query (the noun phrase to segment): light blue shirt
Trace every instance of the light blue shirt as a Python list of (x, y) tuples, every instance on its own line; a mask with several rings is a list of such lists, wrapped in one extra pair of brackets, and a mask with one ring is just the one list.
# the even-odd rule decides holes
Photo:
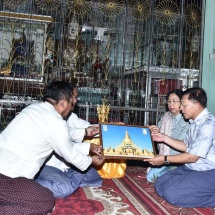
[(203, 171), (214, 169), (215, 169), (215, 117), (209, 112), (207, 108), (205, 108), (198, 116), (194, 121), (190, 120), (191, 125), (189, 130), (184, 140), (184, 141), (188, 148), (187, 147), (187, 152), (191, 154), (196, 155), (200, 157), (195, 163), (191, 163), (185, 164), (187, 167), (194, 170)]

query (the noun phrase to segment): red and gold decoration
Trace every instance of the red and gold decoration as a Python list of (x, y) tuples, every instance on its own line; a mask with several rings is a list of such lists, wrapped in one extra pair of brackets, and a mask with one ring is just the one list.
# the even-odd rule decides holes
[[(210, 215), (214, 214), (214, 208), (184, 208), (175, 206), (168, 203), (161, 197), (157, 194), (154, 188), (154, 183), (147, 182), (146, 175), (147, 168), (139, 162), (136, 166), (132, 165), (127, 167), (126, 173), (125, 177), (118, 179), (108, 179), (104, 180), (102, 186), (97, 188), (92, 187), (88, 187), (80, 188), (72, 195), (64, 199), (56, 198), (56, 207), (52, 215), (57, 215), (61, 214), (65, 215), (78, 214), (96, 215), (102, 214), (133, 215), (147, 215), (151, 214), (156, 215), (166, 214), (171, 215), (187, 214), (204, 215)], [(71, 208), (71, 202), (75, 203)]]

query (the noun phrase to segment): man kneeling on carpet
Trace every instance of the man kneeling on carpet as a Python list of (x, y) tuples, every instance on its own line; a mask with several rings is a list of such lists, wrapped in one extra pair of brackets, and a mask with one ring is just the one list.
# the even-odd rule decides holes
[(168, 156), (158, 155), (151, 159), (144, 159), (152, 165), (162, 165), (165, 163), (182, 163), (183, 165), (160, 176), (155, 183), (155, 188), (158, 194), (171, 204), (182, 207), (215, 207), (215, 128), (215, 117), (210, 113), (206, 107), (207, 103), (207, 96), (204, 90), (198, 87), (190, 88), (183, 92), (181, 103), (181, 109), (185, 119), (190, 119), (190, 127), (185, 137), (184, 141), (174, 139), (162, 133), (152, 131), (152, 137), (154, 141), (161, 141), (174, 148), (182, 152), (181, 154)]
[[(76, 168), (67, 162), (62, 158), (55, 154), (54, 154), (42, 169), (35, 179), (39, 184), (49, 189), (53, 192), (54, 197), (60, 198), (64, 198), (69, 196), (75, 192), (79, 187), (91, 186), (92, 187), (98, 187), (102, 185), (102, 179), (95, 168), (91, 166), (86, 170), (82, 171)], [(83, 153), (85, 150), (88, 154), (89, 150), (88, 143), (82, 143), (85, 136), (91, 137), (99, 133), (99, 126), (90, 126), (90, 123), (77, 117), (77, 114), (71, 113), (67, 121), (67, 123), (71, 140), (82, 147)], [(78, 100), (77, 99), (78, 95), (77, 88), (74, 87), (73, 94), (73, 103), (72, 112)], [(93, 146), (94, 144), (90, 145)]]
[[(65, 159), (69, 163), (84, 171), (91, 165), (101, 165), (105, 159), (101, 154), (102, 147), (94, 144), (85, 144), (84, 149), (78, 144), (72, 142), (69, 135), (68, 126), (65, 120), (71, 112), (73, 104), (73, 85), (62, 81), (51, 82), (47, 88), (45, 94), (45, 102), (32, 104), (22, 110), (0, 134), (0, 158), (1, 162), (0, 169), (0, 196), (1, 202), (0, 207), (1, 213), (6, 215), (13, 214), (31, 214), (46, 215), (53, 210), (55, 202), (52, 192), (48, 189), (41, 186), (33, 180), (40, 168), (53, 151)], [(89, 156), (89, 151), (95, 155)]]

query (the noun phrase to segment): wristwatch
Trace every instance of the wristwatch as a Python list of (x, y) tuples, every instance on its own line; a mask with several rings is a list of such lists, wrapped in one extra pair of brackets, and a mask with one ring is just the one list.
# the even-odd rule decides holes
[(164, 164), (167, 165), (169, 164), (169, 161), (167, 160), (167, 156), (164, 156)]

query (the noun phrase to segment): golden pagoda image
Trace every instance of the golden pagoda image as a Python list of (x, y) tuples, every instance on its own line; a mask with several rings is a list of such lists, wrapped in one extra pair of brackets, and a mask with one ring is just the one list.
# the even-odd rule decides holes
[(132, 140), (129, 135), (128, 130), (127, 131), (126, 129), (124, 138), (121, 143), (117, 146), (115, 148), (111, 147), (104, 149), (104, 154), (109, 156), (113, 155), (114, 156), (121, 156), (132, 157), (132, 156), (139, 157), (137, 156), (144, 157), (152, 157), (154, 156), (153, 152), (146, 149), (141, 149), (141, 147), (137, 146)]

